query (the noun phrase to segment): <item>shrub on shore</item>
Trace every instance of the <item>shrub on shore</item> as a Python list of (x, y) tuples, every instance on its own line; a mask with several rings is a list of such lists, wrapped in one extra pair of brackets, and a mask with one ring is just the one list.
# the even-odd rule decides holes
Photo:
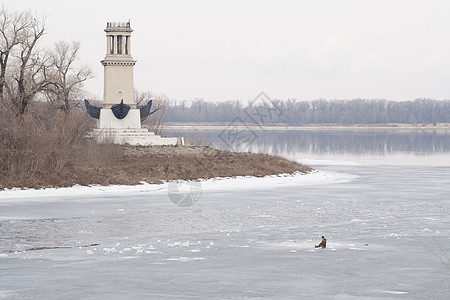
[(50, 113), (41, 113), (38, 107), (35, 111), (19, 116), (9, 112), (2, 113), (0, 121), (0, 188), (9, 186), (24, 187), (32, 186), (34, 187), (54, 185), (70, 185), (72, 176), (78, 182), (76, 174), (81, 173), (88, 169), (95, 168), (115, 155), (112, 145), (100, 145), (85, 138), (91, 127), (91, 122), (83, 112), (73, 110), (69, 113), (58, 111)]

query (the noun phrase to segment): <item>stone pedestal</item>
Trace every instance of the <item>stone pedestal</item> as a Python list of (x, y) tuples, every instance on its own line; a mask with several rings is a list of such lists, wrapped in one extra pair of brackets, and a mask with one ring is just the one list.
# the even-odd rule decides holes
[(164, 145), (184, 145), (184, 138), (168, 137), (163, 137), (150, 132), (145, 128), (141, 128), (140, 119), (140, 113), (139, 109), (130, 109), (127, 115), (124, 119), (118, 119), (113, 115), (112, 110), (104, 108), (100, 110), (100, 117), (97, 122), (97, 128), (93, 131), (91, 136), (101, 143), (109, 142), (126, 145), (124, 144), (139, 146)]
[(97, 122), (97, 128), (100, 129), (141, 129), (140, 114), (139, 109), (130, 109), (127, 115), (124, 119), (117, 119), (114, 115), (111, 109), (105, 108), (100, 110), (100, 116)]

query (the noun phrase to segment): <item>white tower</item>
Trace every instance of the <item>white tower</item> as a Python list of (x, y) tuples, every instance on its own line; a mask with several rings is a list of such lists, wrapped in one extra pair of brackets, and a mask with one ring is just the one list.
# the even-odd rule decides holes
[[(141, 128), (141, 122), (138, 110), (134, 100), (134, 92), (133, 69), (136, 62), (131, 55), (131, 36), (132, 30), (130, 26), (130, 22), (108, 22), (105, 30), (107, 39), (106, 52), (106, 56), (101, 62), (104, 67), (104, 98), (99, 120), (98, 125), (98, 129), (137, 129)], [(127, 115), (122, 120), (115, 117), (111, 109), (113, 105), (121, 104), (122, 100), (124, 104), (128, 105), (130, 109)]]
[(124, 103), (136, 109), (134, 99), (133, 67), (136, 62), (131, 55), (131, 34), (133, 30), (130, 27), (130, 22), (122, 23), (108, 22), (105, 30), (107, 39), (106, 56), (101, 62), (104, 67), (104, 100), (103, 107), (107, 108), (112, 105), (120, 103), (122, 99)]
[(146, 105), (142, 107), (137, 107), (134, 98), (133, 68), (136, 62), (131, 55), (131, 34), (133, 31), (130, 26), (130, 22), (108, 22), (105, 30), (107, 39), (106, 54), (105, 58), (101, 62), (104, 67), (104, 100), (101, 108), (89, 104), (89, 101), (85, 100), (85, 104), (89, 114), (93, 117), (97, 119), (97, 127), (94, 131), (92, 136), (96, 138), (99, 142), (112, 141), (118, 144), (140, 145), (144, 146), (155, 145), (169, 145), (184, 144), (183, 138), (162, 137), (141, 127), (141, 120), (148, 116), (151, 106), (151, 101)]

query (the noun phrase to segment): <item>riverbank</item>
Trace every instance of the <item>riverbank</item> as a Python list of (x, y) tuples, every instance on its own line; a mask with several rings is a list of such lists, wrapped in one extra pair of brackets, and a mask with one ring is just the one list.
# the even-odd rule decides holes
[(280, 124), (266, 125), (258, 125), (250, 123), (241, 122), (227, 123), (173, 123), (165, 124), (164, 129), (190, 129), (199, 130), (197, 129), (206, 130), (224, 130), (230, 128), (243, 130), (247, 129), (256, 130), (313, 130), (327, 130), (344, 129), (348, 130), (357, 129), (378, 130), (382, 129), (403, 130), (431, 130), (446, 131), (450, 130), (450, 126), (446, 123), (428, 124), (412, 124), (400, 123), (378, 124), (351, 124), (347, 125), (341, 124), (315, 124), (293, 125)]
[(313, 170), (308, 167), (280, 157), (265, 154), (241, 153), (219, 150), (204, 146), (166, 146), (138, 147), (111, 145), (105, 155), (110, 156), (101, 163), (90, 166), (66, 168), (51, 175), (17, 178), (9, 176), (0, 175), (0, 189), (17, 187), (24, 188), (66, 187), (76, 185), (109, 185), (113, 184), (134, 185), (142, 182), (153, 183), (160, 183), (171, 180), (194, 180), (221, 177), (248, 176), (260, 177), (269, 175), (288, 174), (299, 172), (305, 174)]

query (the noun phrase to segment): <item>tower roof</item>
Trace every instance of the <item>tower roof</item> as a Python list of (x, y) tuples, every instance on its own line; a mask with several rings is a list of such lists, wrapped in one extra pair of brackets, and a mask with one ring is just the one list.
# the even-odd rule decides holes
[(118, 31), (125, 31), (130, 32), (134, 31), (132, 30), (130, 25), (130, 21), (126, 22), (107, 22), (107, 26), (106, 27), (105, 32)]

